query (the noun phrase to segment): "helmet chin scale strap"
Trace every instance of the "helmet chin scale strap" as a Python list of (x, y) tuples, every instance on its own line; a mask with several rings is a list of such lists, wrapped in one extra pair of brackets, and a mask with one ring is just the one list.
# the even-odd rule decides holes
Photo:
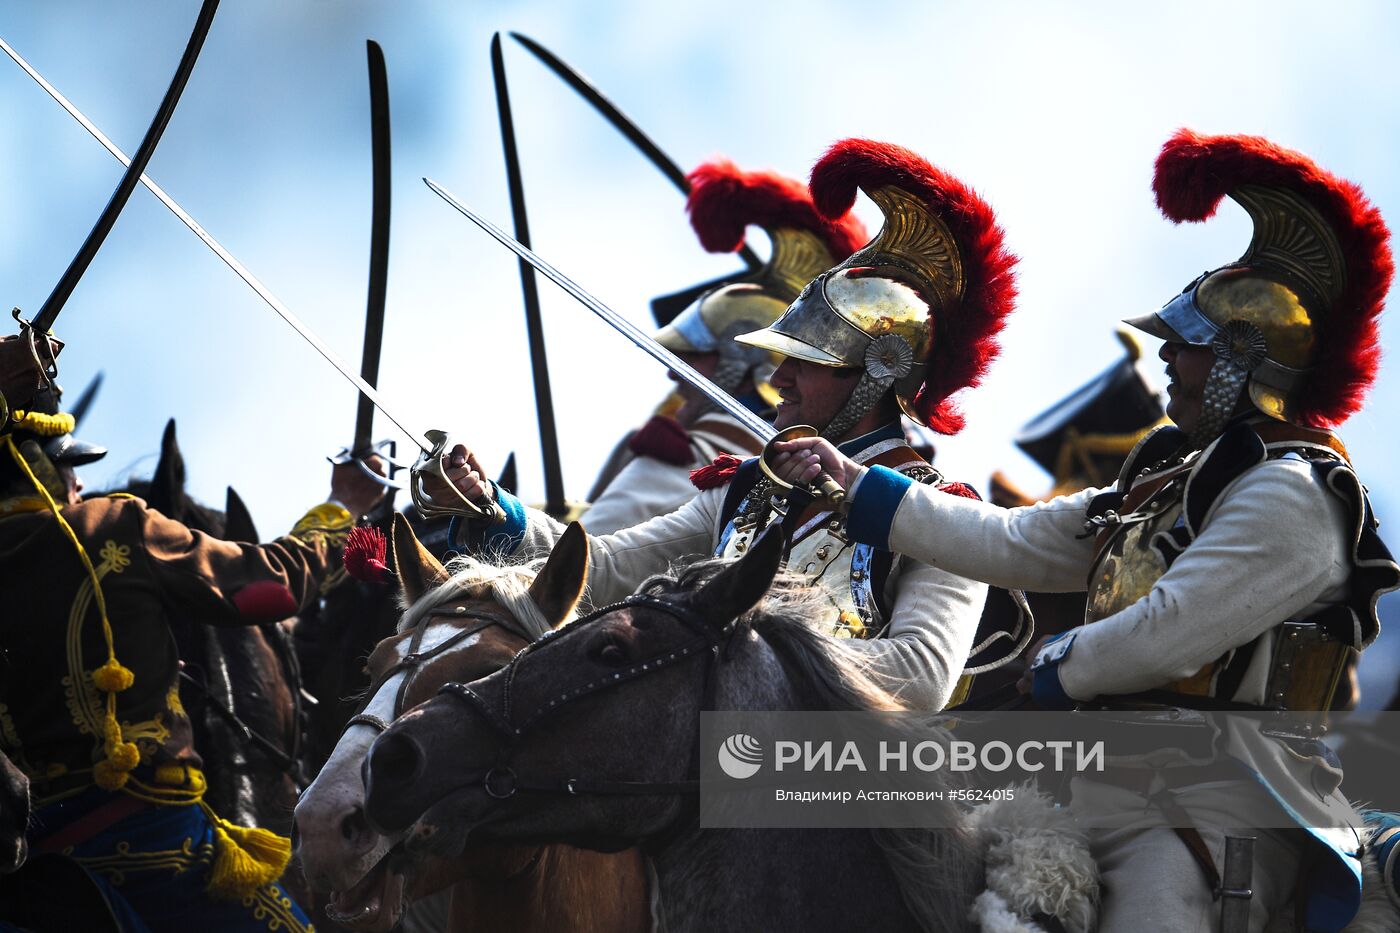
[(1196, 449), (1202, 449), (1218, 437), (1234, 413), (1242, 391), (1251, 372), (1263, 361), (1267, 354), (1267, 343), (1260, 329), (1247, 321), (1231, 320), (1217, 331), (1210, 345), (1215, 355), (1215, 360), (1205, 382), (1199, 416), (1189, 438)]
[(892, 334), (886, 334), (871, 341), (865, 353), (864, 371), (846, 403), (821, 432), (821, 436), (834, 443), (839, 443), (890, 389), (894, 382), (908, 375), (913, 369), (913, 349), (901, 338)]

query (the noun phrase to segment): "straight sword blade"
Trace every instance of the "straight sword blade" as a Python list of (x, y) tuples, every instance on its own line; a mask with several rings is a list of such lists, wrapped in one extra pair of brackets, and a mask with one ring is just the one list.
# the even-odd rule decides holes
[[(391, 131), (387, 70), (381, 47), (371, 39), (366, 41), (369, 80), (372, 146), (372, 225), (366, 317), (360, 374), (365, 383), (377, 386), (385, 316), (390, 237), (391, 201)], [(354, 456), (366, 456), (371, 449), (374, 411), (374, 401), (361, 392), (357, 401), (357, 412), (351, 452)]]
[(766, 442), (776, 434), (773, 427), (673, 353), (660, 345), (651, 337), (597, 299), (532, 251), (464, 204), (431, 179), (423, 178), (429, 188), (446, 202), (577, 300), (642, 350), (667, 367), (679, 377), (700, 391), (716, 404), (734, 417), (757, 437)]
[[(510, 35), (574, 90), (630, 142), (684, 194), (689, 194), (691, 186), (683, 169), (585, 76), (532, 38), (513, 31)], [(750, 270), (756, 270), (764, 264), (749, 246), (745, 245), (738, 251)]]
[[(519, 264), (538, 424), (540, 432), (546, 497), (545, 511), (556, 518), (564, 515), (567, 511), (562, 474), (562, 466), (555, 420), (539, 297), (534, 268), (522, 259)], [(496, 32), (491, 43), (492, 69), (514, 227), (518, 241), (529, 247), (530, 238), (523, 183), (514, 130), (500, 34)]]
[[(204, 0), (191, 34), (170, 84), (137, 150), (103, 211), (80, 248), (33, 320), (33, 326), (40, 334), (48, 332), (80, 279), (96, 255), (135, 188), (141, 175), (149, 162), (178, 103), (212, 24), (219, 0)], [(18, 57), (0, 40), (6, 52), (19, 63)]]
[[(343, 376), (371, 400), (376, 407), (426, 454), (433, 454), (437, 445), (424, 432), (410, 427), (383, 400), (379, 392), (356, 373), (265, 286), (200, 225), (153, 180), (143, 172), (138, 180), (153, 194), (272, 309)], [(62, 107), (120, 162), (129, 167), (132, 161), (96, 126), (12, 49), (0, 39), (0, 47)]]

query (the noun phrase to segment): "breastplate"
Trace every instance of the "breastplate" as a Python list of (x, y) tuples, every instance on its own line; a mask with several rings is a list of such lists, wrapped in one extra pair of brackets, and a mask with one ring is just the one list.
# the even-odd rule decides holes
[[(873, 596), (872, 579), (874, 547), (849, 541), (844, 534), (844, 519), (830, 512), (816, 515), (801, 527), (787, 557), (786, 570), (822, 592), (831, 605), (831, 634), (836, 637), (874, 637), (884, 625)], [(757, 502), (765, 501), (772, 491), (761, 481), (754, 489), (722, 536), (717, 556), (736, 557), (742, 555), (758, 534), (771, 523), (783, 518), (776, 510), (751, 507)], [(759, 524), (765, 511), (767, 516), (760, 529)]]
[(1118, 527), (1100, 553), (1089, 580), (1085, 622), (1091, 623), (1115, 614), (1130, 606), (1149, 593), (1157, 581), (1167, 570), (1166, 562), (1158, 551), (1150, 546), (1154, 536), (1173, 527), (1182, 516), (1182, 504), (1179, 492), (1160, 502), (1148, 502), (1139, 513), (1147, 517)]
[[(1122, 611), (1149, 594), (1156, 582), (1166, 573), (1168, 566), (1162, 552), (1152, 545), (1156, 536), (1173, 528), (1182, 518), (1183, 473), (1175, 482), (1169, 483), (1126, 516), (1101, 549), (1089, 579), (1085, 623), (1090, 624)], [(1202, 696), (1211, 694), (1219, 664), (1211, 662), (1187, 678), (1163, 685), (1159, 689), (1176, 693)]]

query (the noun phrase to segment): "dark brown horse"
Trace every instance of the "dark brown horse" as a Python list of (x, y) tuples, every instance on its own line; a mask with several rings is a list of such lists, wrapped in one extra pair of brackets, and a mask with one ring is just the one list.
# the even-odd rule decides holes
[(335, 891), (328, 914), (338, 923), (357, 930), (389, 930), (400, 919), (407, 901), (451, 887), (451, 929), (625, 933), (650, 929), (644, 866), (636, 850), (610, 855), (558, 846), (491, 846), (442, 858), (406, 859), (394, 837), (375, 833), (364, 818), (362, 772), (364, 755), (380, 729), (400, 712), (432, 695), (446, 681), (481, 676), (504, 666), (523, 646), (570, 619), (585, 582), (586, 550), (581, 531), (565, 536), (540, 574), (521, 567), (498, 568), (464, 559), (452, 575), (419, 543), (405, 518), (397, 517), (393, 527), (394, 561), (404, 601), (410, 606), (399, 631), (375, 648), (366, 666), (373, 685), (360, 713), (352, 720), (326, 764), (297, 806), (298, 854), (308, 878), (317, 889)]
[[(241, 825), (263, 826), (284, 834), (290, 832), (292, 811), (300, 788), (300, 678), (289, 636), (281, 624), (235, 627), (205, 625), (196, 619), (183, 619), (172, 627), (182, 665), (180, 699), (192, 722), (195, 747), (206, 763), (208, 786), (205, 798), (217, 813)], [(246, 507), (231, 486), (227, 492), (225, 513), (196, 502), (186, 491), (186, 469), (176, 434), (176, 422), (171, 418), (162, 437), (160, 458), (150, 481), (131, 481), (122, 491), (143, 498), (153, 508), (195, 530), (225, 540), (257, 542), (259, 536)]]
[(30, 817), (29, 783), (24, 774), (4, 754), (0, 752), (0, 875), (15, 872), (25, 861), (27, 850), (25, 837)]

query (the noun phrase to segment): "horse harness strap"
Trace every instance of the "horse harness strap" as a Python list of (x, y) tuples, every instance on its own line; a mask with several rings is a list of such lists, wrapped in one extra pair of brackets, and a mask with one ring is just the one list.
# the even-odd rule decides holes
[[(506, 740), (506, 752), (533, 724), (571, 701), (647, 675), (696, 655), (706, 655), (705, 685), (700, 710), (712, 709), (716, 697), (721, 646), (734, 634), (736, 619), (720, 630), (681, 606), (647, 595), (636, 595), (602, 608), (572, 624), (559, 635), (550, 634), (521, 650), (505, 669), (502, 695), (498, 707), (469, 684), (447, 683), (437, 692), (464, 701), (478, 711)], [(529, 653), (583, 628), (587, 623), (617, 611), (642, 605), (671, 616), (693, 631), (696, 637), (674, 648), (606, 676), (596, 677), (581, 685), (566, 689), (517, 722), (512, 705), (514, 677), (520, 661)], [(572, 777), (552, 780), (521, 780), (509, 766), (503, 763), (464, 783), (463, 787), (479, 783), (488, 794), (498, 799), (507, 799), (520, 790), (571, 795), (694, 795), (700, 791), (698, 778), (672, 782), (603, 780)]]
[[(418, 667), (459, 644), (467, 638), (495, 625), (502, 624), (500, 619), (490, 614), (470, 611), (460, 606), (450, 610), (442, 609), (426, 613), (415, 627), (409, 642), (409, 650), (401, 659), (386, 669), (367, 693), (367, 703), (390, 678), (401, 671), (408, 671), (397, 691), (391, 711), (393, 719), (403, 712), (403, 703)], [(424, 653), (419, 650), (430, 619), (437, 617), (472, 618), (481, 624), (462, 628)], [(389, 723), (377, 716), (361, 711), (348, 719), (342, 733), (354, 725), (366, 725), (381, 733), (389, 729)]]

